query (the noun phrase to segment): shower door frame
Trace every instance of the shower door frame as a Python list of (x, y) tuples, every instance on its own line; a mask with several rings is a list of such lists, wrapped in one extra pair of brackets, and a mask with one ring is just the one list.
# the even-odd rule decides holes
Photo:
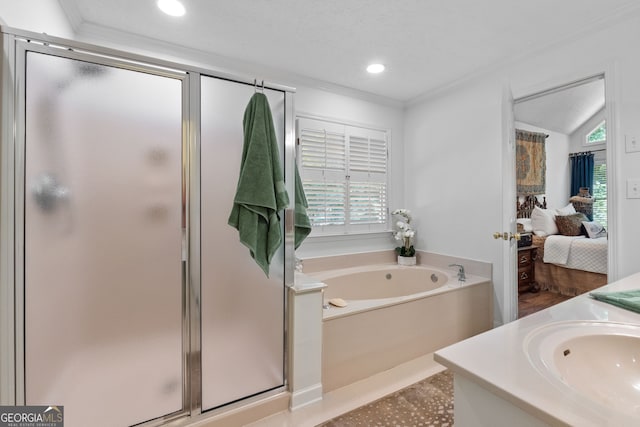
[[(3, 55), (0, 72), (2, 88), (0, 139), (0, 252), (0, 355), (0, 405), (25, 405), (25, 398), (24, 255), (25, 139), (25, 84), (27, 51), (74, 59), (182, 80), (182, 193), (183, 198), (182, 287), (182, 338), (183, 406), (181, 411), (148, 421), (142, 425), (160, 425), (177, 419), (186, 420), (204, 419), (284, 392), (288, 387), (288, 340), (287, 321), (289, 313), (286, 289), (294, 285), (294, 207), (285, 209), (284, 262), (283, 386), (203, 413), (202, 409), (201, 360), (201, 311), (200, 160), (200, 76), (219, 78), (241, 84), (255, 86), (255, 79), (130, 53), (17, 29), (0, 26)], [(294, 195), (295, 136), (294, 129), (294, 88), (264, 81), (261, 87), (283, 92), (285, 100), (284, 172), (288, 194)]]

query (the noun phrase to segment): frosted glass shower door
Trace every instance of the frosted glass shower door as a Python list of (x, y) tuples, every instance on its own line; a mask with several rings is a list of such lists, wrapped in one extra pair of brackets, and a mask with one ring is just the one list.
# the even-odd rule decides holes
[(182, 79), (131, 70), (28, 51), (26, 61), (26, 90), (24, 207), (25, 391), (27, 404), (64, 405), (66, 427), (127, 426), (183, 410), (183, 334), (182, 233), (183, 222), (182, 157)]
[[(282, 246), (272, 263), (270, 277), (267, 278), (251, 257), (247, 248), (239, 240), (237, 230), (227, 224), (233, 203), (241, 162), (243, 139), (243, 113), (254, 91), (254, 86), (204, 76), (201, 81), (201, 115), (202, 119), (201, 140), (201, 287), (202, 406), (204, 411), (284, 385), (284, 267)], [(265, 90), (271, 107), (281, 156), (284, 152), (284, 92)]]

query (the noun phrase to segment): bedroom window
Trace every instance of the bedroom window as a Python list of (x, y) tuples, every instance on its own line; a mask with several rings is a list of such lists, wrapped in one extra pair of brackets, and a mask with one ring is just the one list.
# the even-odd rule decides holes
[(312, 235), (350, 234), (388, 230), (388, 179), (387, 175), (388, 157), (388, 132), (380, 130), (350, 125), (338, 122), (298, 116), (297, 122), (299, 167), (304, 189), (309, 206), (307, 211), (313, 228)]
[(607, 122), (603, 121), (594, 129), (586, 135), (586, 145), (596, 144), (600, 144), (606, 142), (606, 123)]
[(595, 199), (593, 206), (593, 220), (601, 224), (606, 228), (607, 226), (607, 172), (606, 164), (605, 162), (594, 165), (593, 192), (593, 196)]

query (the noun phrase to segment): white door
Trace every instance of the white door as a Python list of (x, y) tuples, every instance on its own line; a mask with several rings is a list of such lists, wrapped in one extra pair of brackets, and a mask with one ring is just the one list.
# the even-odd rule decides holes
[[(506, 86), (503, 90), (502, 112), (503, 132), (503, 169), (502, 174), (503, 178), (502, 201), (503, 206), (502, 231), (513, 235), (516, 231), (516, 219), (515, 150), (515, 132), (514, 99), (510, 88)], [(504, 306), (502, 316), (504, 324), (517, 319), (518, 298), (517, 289), (517, 270), (516, 266), (517, 244), (515, 239), (508, 238), (507, 240), (500, 240), (503, 245), (503, 296)]]
[[(243, 134), (243, 115), (249, 100), (256, 90), (253, 86), (203, 75), (201, 82), (201, 113), (202, 117), (201, 138), (201, 276), (202, 404), (204, 412), (284, 385), (284, 303), (285, 299), (284, 274), (284, 243), (271, 263), (270, 276), (266, 276), (250, 256), (248, 248), (239, 241), (237, 230), (227, 224), (233, 203), (241, 163)], [(284, 92), (264, 89), (271, 108), (281, 156), (284, 152)]]
[[(24, 234), (25, 404), (30, 405), (63, 405), (66, 426), (127, 426), (183, 410), (182, 214), (182, 76), (169, 77), (74, 59), (29, 51), (26, 55), (24, 214)], [(108, 417), (97, 415), (107, 410)]]

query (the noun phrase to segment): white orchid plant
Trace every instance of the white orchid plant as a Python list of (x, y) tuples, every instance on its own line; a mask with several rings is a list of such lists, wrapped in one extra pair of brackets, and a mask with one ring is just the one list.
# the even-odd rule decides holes
[(405, 209), (396, 209), (392, 213), (392, 215), (400, 217), (403, 219), (397, 221), (395, 225), (396, 229), (393, 233), (395, 240), (402, 242), (402, 245), (395, 248), (398, 255), (406, 257), (411, 257), (415, 256), (415, 250), (412, 241), (415, 235), (415, 231), (410, 224), (412, 219), (410, 210)]

